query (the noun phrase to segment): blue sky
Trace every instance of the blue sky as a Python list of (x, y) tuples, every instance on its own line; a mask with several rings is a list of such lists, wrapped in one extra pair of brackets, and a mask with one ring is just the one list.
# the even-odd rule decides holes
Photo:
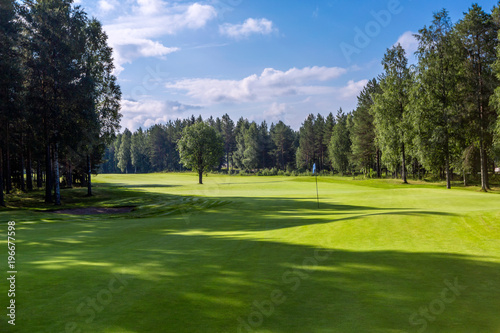
[[(269, 123), (282, 120), (297, 130), (309, 113), (326, 115), (339, 109), (349, 112), (355, 108), (358, 94), (368, 80), (382, 73), (381, 60), (387, 48), (400, 41), (411, 57), (417, 46), (412, 35), (431, 21), (434, 12), (446, 7), (454, 23), (459, 20), (473, 2), (459, 0), (449, 1), (387, 0), (382, 1), (302, 0), (273, 1), (253, 0), (164, 1), (158, 0), (77, 0), (76, 3), (102, 22), (109, 37), (109, 44), (113, 47), (117, 76), (123, 92), (122, 109), (122, 129), (146, 128), (172, 119), (188, 117), (192, 114), (217, 117), (227, 113), (236, 121), (241, 116), (259, 122), (265, 120)], [(485, 11), (490, 11), (497, 1), (478, 1)]]

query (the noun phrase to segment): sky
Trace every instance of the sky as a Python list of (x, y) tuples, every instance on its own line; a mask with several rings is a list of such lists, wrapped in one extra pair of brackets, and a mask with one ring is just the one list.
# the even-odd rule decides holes
[[(242, 117), (258, 122), (276, 123), (281, 120), (294, 129), (298, 129), (308, 114), (336, 115), (340, 107), (346, 114), (356, 108), (358, 94), (368, 81), (382, 73), (381, 61), (386, 50), (399, 42), (405, 49), (411, 62), (415, 61), (413, 54), (418, 46), (413, 35), (431, 22), (433, 13), (446, 7), (453, 22), (458, 22), (472, 5), (472, 1), (385, 0), (381, 1), (355, 0), (214, 0), (200, 1), (124, 0), (76, 0), (75, 4), (100, 21), (109, 38), (108, 43), (113, 49), (115, 72), (122, 90), (122, 129), (135, 130), (177, 119), (201, 115), (204, 119), (229, 114), (234, 121)], [(478, 1), (485, 11), (489, 12), (498, 1)]]

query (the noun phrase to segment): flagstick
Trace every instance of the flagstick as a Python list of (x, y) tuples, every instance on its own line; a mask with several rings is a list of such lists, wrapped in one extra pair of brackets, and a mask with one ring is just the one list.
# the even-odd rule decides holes
[(316, 182), (317, 198), (317, 206), (319, 210), (319, 194), (318, 189), (317, 176), (317, 172), (316, 174)]

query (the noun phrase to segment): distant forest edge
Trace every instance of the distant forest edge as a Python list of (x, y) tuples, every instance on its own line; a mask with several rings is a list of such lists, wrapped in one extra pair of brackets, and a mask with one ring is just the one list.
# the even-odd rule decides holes
[[(246, 173), (254, 173), (264, 169), (304, 172), (316, 164), (318, 169), (343, 174), (359, 172), (372, 177), (381, 177), (384, 170), (401, 177), (406, 184), (408, 171), (418, 178), (426, 174), (446, 180), (449, 189), (454, 175), (461, 175), (466, 186), (480, 174), (479, 182), (483, 191), (490, 189), (490, 175), (495, 173), (495, 164), (500, 158), (500, 80), (499, 42), (500, 6), (495, 6), (491, 13), (487, 13), (475, 3), (458, 23), (453, 25), (445, 9), (435, 13), (431, 25), (423, 27), (415, 36), (419, 44), (416, 54), (418, 65), (409, 65), (404, 49), (399, 44), (388, 49), (382, 61), (384, 72), (367, 84), (359, 95), (357, 108), (347, 115), (340, 109), (335, 116), (331, 113), (326, 117), (310, 114), (297, 132), (281, 121), (269, 126), (265, 121), (260, 124), (241, 118), (235, 123), (227, 114), (220, 118), (211, 117), (205, 121), (221, 138), (225, 152), (213, 168), (218, 171), (237, 169)], [(146, 172), (182, 170), (182, 159), (176, 146), (185, 128), (204, 121), (200, 116), (153, 126), (145, 131), (141, 129), (133, 133), (127, 130), (118, 136), (114, 143), (107, 148), (102, 172)]]
[[(75, 180), (88, 188), (88, 195), (92, 195), (91, 176), (99, 172), (141, 173), (192, 169), (201, 175), (208, 170), (252, 173), (305, 172), (315, 164), (320, 172), (347, 174), (360, 172), (369, 177), (381, 177), (384, 170), (406, 181), (408, 172), (418, 178), (427, 175), (445, 179), (450, 189), (453, 176), (462, 177), (464, 184), (478, 182), (484, 192), (490, 188), (490, 179), (500, 158), (500, 48), (499, 44), (500, 8), (497, 4), (489, 14), (475, 3), (457, 23), (452, 23), (446, 10), (436, 12), (430, 25), (422, 28), (415, 36), (418, 41), (417, 65), (409, 65), (404, 49), (399, 44), (388, 49), (382, 61), (384, 71), (366, 85), (359, 95), (356, 109), (348, 114), (341, 110), (326, 116), (310, 114), (297, 132), (281, 121), (275, 124), (257, 123), (241, 118), (235, 122), (227, 114), (221, 117), (179, 119), (131, 133), (128, 129), (119, 134), (121, 92), (113, 72), (112, 50), (107, 44), (107, 37), (97, 19), (89, 19), (84, 11), (67, 0), (45, 0), (41, 1), (2, 1), (0, 7), (0, 144), (0, 205), (5, 205), (5, 193), (32, 191), (36, 187), (45, 189), (45, 202), (61, 204), (61, 184), (71, 187)], [(212, 145), (204, 146), (202, 138), (210, 138)], [(202, 133), (205, 137), (196, 139), (196, 133)]]

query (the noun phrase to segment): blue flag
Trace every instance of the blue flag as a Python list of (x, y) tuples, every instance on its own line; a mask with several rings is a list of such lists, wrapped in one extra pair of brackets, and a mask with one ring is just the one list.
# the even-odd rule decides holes
[(314, 162), (312, 172), (314, 175), (316, 172), (316, 165)]

